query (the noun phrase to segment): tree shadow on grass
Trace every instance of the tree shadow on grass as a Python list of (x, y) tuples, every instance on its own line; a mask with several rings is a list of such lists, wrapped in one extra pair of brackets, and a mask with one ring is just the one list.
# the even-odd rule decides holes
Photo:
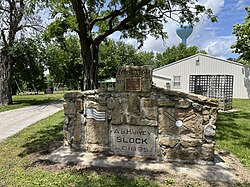
[(48, 127), (35, 133), (28, 137), (27, 143), (26, 143), (21, 147), (25, 149), (17, 156), (24, 157), (30, 154), (37, 153), (42, 154), (40, 155), (45, 155), (50, 153), (54, 150), (62, 145), (63, 135), (62, 131), (63, 129), (63, 122), (60, 123), (55, 125), (53, 125)]
[[(244, 132), (249, 132), (250, 130), (250, 125), (246, 126), (237, 123), (236, 119), (239, 120), (241, 119), (246, 120), (250, 120), (250, 114), (246, 112), (244, 112), (238, 111), (240, 112), (228, 113), (219, 113), (218, 118), (216, 123), (217, 131), (216, 139), (220, 141), (232, 141), (230, 142), (236, 145), (236, 142), (233, 142), (233, 140), (242, 139), (249, 139), (248, 135), (245, 133), (242, 132), (246, 131)], [(250, 147), (250, 143), (249, 142), (245, 142), (246, 147)], [(241, 143), (244, 144), (244, 142)]]

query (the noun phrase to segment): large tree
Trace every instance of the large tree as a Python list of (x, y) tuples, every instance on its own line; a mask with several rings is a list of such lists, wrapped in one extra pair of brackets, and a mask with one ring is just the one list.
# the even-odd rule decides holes
[(248, 13), (248, 14), (245, 19), (244, 23), (240, 24), (236, 24), (234, 25), (234, 29), (233, 34), (235, 34), (237, 38), (237, 42), (231, 47), (235, 50), (233, 51), (240, 54), (240, 62), (248, 61), (249, 63), (250, 59), (250, 22), (250, 7), (247, 7), (245, 8)]
[(13, 66), (15, 63), (13, 56), (13, 48), (18, 32), (21, 35), (20, 31), (26, 31), (32, 28), (38, 29), (38, 26), (36, 22), (37, 20), (35, 16), (33, 16), (35, 12), (34, 11), (34, 4), (29, 0), (1, 0), (0, 3), (0, 105), (7, 105), (12, 103), (11, 90), (11, 81), (13, 73)]
[[(99, 44), (116, 31), (120, 31), (123, 38), (134, 38), (142, 45), (144, 40), (150, 35), (151, 35), (157, 38), (161, 36), (164, 40), (168, 35), (164, 31), (164, 25), (168, 20), (173, 19), (182, 22), (186, 21), (192, 23), (198, 20), (199, 14), (204, 13), (213, 21), (215, 21), (216, 17), (212, 15), (212, 11), (197, 3), (196, 0), (146, 0), (102, 0), (98, 1), (94, 0), (70, 0), (71, 4), (66, 0), (55, 1), (52, 1), (51, 7), (55, 14), (58, 13), (56, 18), (57, 26), (60, 20), (64, 29), (69, 25), (69, 27), (77, 32), (80, 38), (81, 52), (84, 64), (84, 90), (97, 88), (98, 60)], [(55, 34), (62, 34), (63, 29), (59, 29)], [(74, 15), (69, 11), (71, 7), (74, 11)], [(77, 24), (72, 24), (76, 20)], [(57, 2), (55, 7), (54, 2)]]

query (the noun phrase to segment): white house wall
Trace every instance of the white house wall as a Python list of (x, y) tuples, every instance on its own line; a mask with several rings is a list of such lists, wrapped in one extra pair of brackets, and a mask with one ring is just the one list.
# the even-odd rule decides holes
[(164, 78), (164, 77), (153, 76), (152, 79), (154, 85), (158, 84), (156, 85), (159, 87), (161, 87), (167, 89), (167, 83), (170, 83), (171, 85), (171, 78), (166, 78), (168, 77)]
[[(201, 54), (193, 56), (171, 64), (158, 68), (153, 71), (153, 82), (155, 79), (155, 84), (158, 86), (163, 87), (164, 83), (162, 81), (157, 81), (154, 77), (160, 76), (160, 77), (164, 76), (172, 79), (171, 84), (171, 89), (175, 89), (180, 90), (185, 92), (189, 92), (189, 75), (234, 75), (233, 94), (233, 98), (250, 98), (250, 67), (245, 66), (241, 64), (225, 60), (219, 59), (218, 58)], [(180, 76), (180, 88), (173, 88), (173, 76)], [(199, 65), (196, 65), (196, 60), (199, 60)]]

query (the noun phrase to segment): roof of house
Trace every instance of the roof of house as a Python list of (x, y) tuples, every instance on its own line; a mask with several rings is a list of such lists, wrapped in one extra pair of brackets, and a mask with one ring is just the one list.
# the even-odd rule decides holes
[(224, 59), (209, 55), (200, 53), (193, 55), (183, 59), (177, 61), (166, 65), (160, 67), (153, 70), (153, 72), (169, 67), (187, 60), (195, 57), (202, 56), (215, 59), (218, 60), (228, 63), (230, 63), (236, 65), (245, 67), (249, 67), (250, 68), (249, 66), (236, 62)]
[(158, 75), (153, 74), (152, 76), (158, 78), (171, 81), (171, 78), (169, 77)]

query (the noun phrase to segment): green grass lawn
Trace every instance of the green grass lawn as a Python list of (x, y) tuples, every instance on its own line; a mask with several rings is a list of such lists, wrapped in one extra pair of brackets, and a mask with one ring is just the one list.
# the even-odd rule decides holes
[(216, 122), (217, 129), (216, 142), (218, 149), (224, 150), (228, 151), (236, 156), (240, 159), (243, 164), (250, 168), (250, 100), (248, 99), (235, 99), (233, 102), (233, 108), (235, 108), (239, 109), (239, 111), (230, 113), (219, 113), (217, 123)]
[(13, 98), (13, 103), (12, 105), (4, 106), (0, 106), (0, 112), (7, 111), (7, 110), (11, 110), (24, 107), (26, 106), (42, 104), (48, 102), (58, 100), (63, 98), (64, 93), (60, 92), (56, 92), (53, 94), (45, 94), (29, 95), (15, 95), (11, 98)]
[[(158, 186), (160, 182), (147, 176), (137, 175), (135, 170), (131, 175), (124, 175), (122, 170), (117, 170), (110, 172), (105, 171), (101, 172), (94, 170), (80, 169), (73, 165), (65, 166), (55, 165), (54, 167), (53, 163), (42, 162), (37, 159), (42, 155), (48, 154), (55, 146), (59, 146), (63, 138), (63, 134), (62, 130), (63, 126), (63, 110), (50, 117), (40, 121), (17, 134), (0, 143), (0, 186), (16, 187), (17, 186), (27, 187), (40, 186), (67, 186), (74, 187), (78, 186), (103, 187), (115, 186), (132, 187)], [(217, 126), (217, 147), (220, 149), (229, 151), (238, 157), (246, 166), (250, 167), (250, 100), (234, 100), (234, 108), (239, 108), (239, 112), (227, 113), (220, 113), (218, 117)], [(168, 184), (177, 182), (170, 176), (172, 178), (165, 180), (165, 186), (172, 186)], [(193, 182), (192, 185), (185, 185), (188, 186), (201, 186)]]
[(157, 186), (156, 182), (148, 180), (144, 177), (128, 177), (117, 174), (99, 174), (94, 171), (87, 171), (68, 168), (69, 169), (59, 169), (52, 170), (44, 168), (42, 163), (37, 162), (34, 158), (38, 155), (48, 154), (51, 146), (56, 142), (60, 142), (63, 138), (62, 130), (63, 126), (63, 111), (59, 112), (51, 117), (43, 120), (27, 128), (10, 138), (0, 144), (0, 186), (17, 187), (17, 186), (24, 187), (28, 186), (32, 187), (39, 186), (54, 186), (77, 187), (75, 186), (84, 187), (106, 187), (115, 186), (134, 187)]

